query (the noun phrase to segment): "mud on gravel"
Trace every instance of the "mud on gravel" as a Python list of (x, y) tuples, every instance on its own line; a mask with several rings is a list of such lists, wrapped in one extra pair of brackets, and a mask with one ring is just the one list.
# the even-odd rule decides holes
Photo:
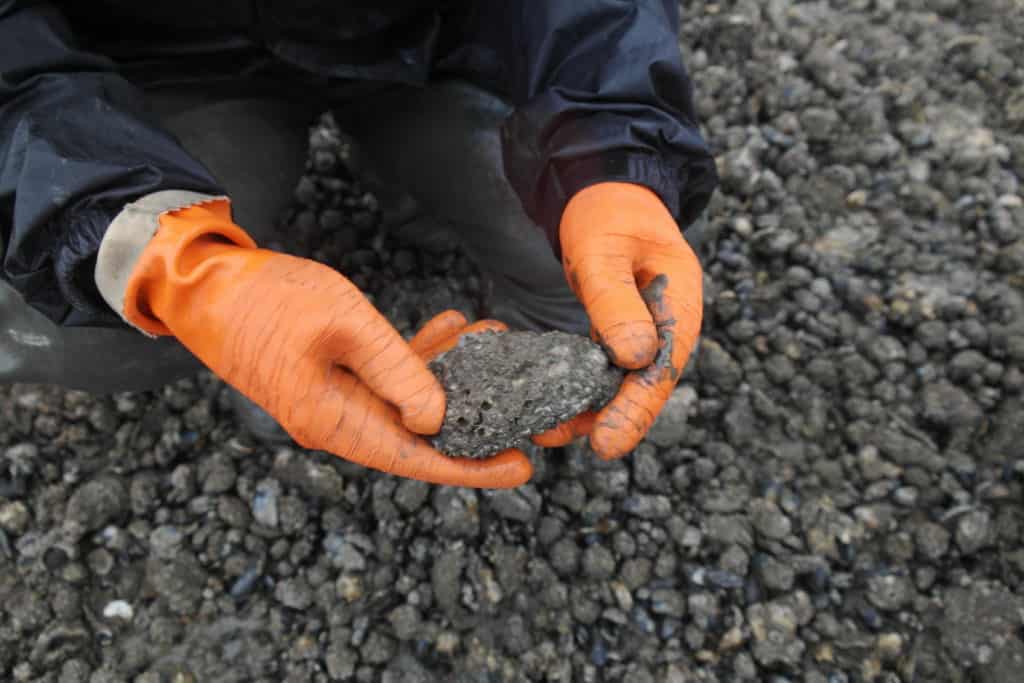
[[(698, 87), (698, 107), (723, 175), (723, 187), (709, 211), (705, 330), (699, 352), (650, 437), (626, 460), (602, 463), (583, 445), (534, 454), (537, 477), (515, 492), (476, 492), (403, 481), (350, 467), (325, 454), (256, 447), (237, 432), (222, 384), (206, 373), (155, 392), (99, 397), (35, 386), (0, 388), (0, 680), (58, 683), (237, 681), (571, 681), (690, 682), (1018, 681), (1024, 666), (1024, 278), (1024, 9), (1014, 0), (865, 0), (818, 2), (726, 0), (686, 3), (682, 44)], [(445, 238), (422, 244), (415, 229), (380, 231), (378, 202), (342, 170), (345, 144), (326, 119), (313, 129), (310, 161), (280, 246), (338, 264), (407, 335), (429, 315), (452, 306), (478, 314), (481, 281)]]

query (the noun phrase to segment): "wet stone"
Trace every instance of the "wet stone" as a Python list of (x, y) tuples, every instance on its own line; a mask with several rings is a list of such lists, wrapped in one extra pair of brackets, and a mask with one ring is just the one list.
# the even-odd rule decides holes
[(912, 580), (907, 576), (888, 574), (881, 574), (869, 578), (867, 598), (877, 608), (884, 611), (896, 611), (905, 606), (913, 599), (915, 592)]
[(747, 610), (747, 617), (754, 639), (753, 654), (756, 661), (767, 668), (782, 665), (792, 667), (798, 666), (806, 648), (805, 643), (797, 637), (798, 622), (793, 609), (788, 606), (777, 603), (754, 604)]
[(358, 653), (350, 648), (343, 645), (332, 645), (327, 651), (325, 662), (328, 672), (332, 680), (351, 680), (355, 672), (356, 667), (358, 663)]
[[(943, 644), (957, 661), (978, 665), (991, 665), (1006, 654), (1010, 660), (1021, 649), (1020, 633), (1024, 623), (1024, 599), (996, 583), (982, 582), (967, 588), (953, 588), (945, 594), (945, 607), (939, 627)], [(1019, 668), (1016, 679), (997, 678), (979, 679), (992, 681), (1019, 680)]]
[(758, 558), (755, 564), (758, 577), (766, 588), (777, 591), (787, 591), (793, 587), (795, 579), (795, 572), (791, 563), (779, 560), (769, 555), (765, 555)]
[(279, 521), (279, 501), (281, 496), (282, 488), (278, 481), (268, 478), (257, 485), (251, 504), (252, 516), (257, 523), (269, 528), (277, 528)]
[(216, 453), (199, 461), (198, 478), (205, 493), (212, 494), (226, 492), (234, 486), (237, 475), (237, 470), (232, 460), (225, 453)]
[(531, 522), (538, 515), (541, 505), (541, 498), (535, 487), (528, 485), (513, 489), (498, 490), (490, 496), (490, 503), (494, 510), (503, 518), (520, 522)]
[(275, 596), (280, 603), (286, 607), (293, 609), (300, 610), (305, 609), (313, 603), (313, 592), (308, 583), (303, 579), (288, 579), (279, 583), (275, 590)]
[(218, 515), (224, 522), (233, 527), (239, 528), (243, 528), (247, 527), (251, 519), (249, 507), (240, 499), (234, 496), (222, 496), (218, 502)]
[(408, 513), (412, 513), (419, 509), (424, 503), (429, 495), (430, 489), (429, 484), (417, 480), (403, 479), (398, 485), (394, 494), (394, 502), (400, 509)]
[(714, 386), (725, 392), (730, 392), (738, 387), (743, 377), (743, 371), (741, 367), (729, 353), (718, 343), (711, 339), (706, 338), (701, 340), (697, 367), (699, 374)]
[(68, 503), (65, 522), (70, 524), (71, 528), (86, 532), (95, 530), (120, 517), (129, 510), (129, 501), (127, 488), (119, 477), (111, 475), (101, 477), (85, 484), (74, 493)]
[(594, 579), (603, 580), (610, 578), (614, 573), (616, 564), (613, 555), (608, 549), (601, 545), (596, 544), (587, 547), (583, 554), (583, 570), (586, 576)]
[(769, 539), (779, 540), (789, 535), (792, 529), (792, 523), (774, 502), (764, 499), (755, 499), (751, 504), (751, 518), (755, 528), (760, 535)]
[(676, 445), (685, 435), (687, 428), (687, 421), (690, 414), (697, 401), (697, 393), (692, 387), (684, 385), (676, 389), (671, 395), (646, 436), (646, 439), (657, 446), (664, 448)]
[(367, 566), (365, 555), (351, 540), (336, 534), (331, 534), (326, 537), (323, 542), (324, 549), (333, 566), (347, 572), (360, 572), (365, 570)]
[(391, 611), (388, 617), (398, 639), (405, 641), (414, 640), (419, 634), (421, 627), (421, 617), (419, 612), (413, 605), (402, 605)]
[(325, 462), (318, 462), (318, 458), (308, 453), (297, 452), (291, 449), (282, 449), (275, 456), (272, 472), (274, 478), (287, 485), (294, 486), (311, 498), (332, 503), (340, 502), (343, 498), (344, 482), (342, 477), (335, 469)]
[(930, 561), (936, 561), (943, 557), (949, 549), (951, 534), (941, 525), (931, 522), (924, 522), (916, 528), (914, 536), (918, 552), (926, 559)]
[(572, 577), (579, 567), (580, 561), (580, 549), (575, 542), (570, 539), (562, 539), (556, 543), (551, 548), (551, 564), (557, 572), (563, 575), (563, 577)]
[(670, 516), (673, 508), (671, 500), (667, 496), (657, 495), (635, 495), (626, 498), (622, 504), (622, 509), (628, 514), (644, 519), (664, 519)]
[(991, 535), (991, 520), (988, 514), (982, 510), (973, 510), (960, 517), (957, 523), (955, 534), (956, 542), (963, 554), (970, 556), (989, 544)]
[(958, 426), (976, 424), (982, 417), (982, 412), (974, 400), (962, 389), (945, 381), (930, 384), (925, 387), (922, 393), (923, 411), (925, 418), (937, 424)]
[(153, 554), (158, 557), (168, 558), (173, 558), (184, 539), (184, 535), (180, 529), (174, 526), (164, 525), (153, 530), (149, 537), (150, 548)]
[(20, 501), (9, 502), (11, 503), (0, 504), (0, 529), (2, 529), (16, 535), (24, 532), (30, 521), (30, 513), (24, 503)]
[(183, 554), (179, 554), (176, 560), (152, 557), (147, 563), (147, 579), (156, 591), (167, 603), (168, 608), (173, 612), (180, 615), (193, 614), (198, 607), (201, 597), (202, 590), (206, 583), (206, 576), (195, 560)]

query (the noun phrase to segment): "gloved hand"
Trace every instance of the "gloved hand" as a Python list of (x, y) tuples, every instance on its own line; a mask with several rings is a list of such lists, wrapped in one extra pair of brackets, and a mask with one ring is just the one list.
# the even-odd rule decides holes
[[(437, 433), (445, 413), (445, 393), (420, 356), (438, 352), (466, 331), (464, 318), (444, 314), (427, 325), (410, 346), (349, 280), (330, 268), (316, 262), (257, 248), (251, 238), (231, 220), (228, 201), (219, 200), (160, 215), (158, 230), (133, 267), (125, 291), (123, 315), (130, 322), (150, 334), (174, 336), (215, 373), (270, 413), (301, 446), (333, 453), (353, 462), (400, 476), (436, 483), (487, 488), (513, 487), (528, 481), (533, 469), (522, 451), (508, 451), (484, 460), (446, 457), (417, 435)], [(486, 321), (474, 329), (501, 329), (501, 325)]]
[(591, 319), (593, 338), (604, 346), (615, 364), (630, 370), (617, 396), (595, 416), (582, 416), (562, 430), (582, 434), (589, 430), (592, 449), (605, 460), (620, 457), (632, 450), (644, 437), (671, 394), (697, 342), (702, 322), (702, 270), (698, 259), (682, 235), (677, 224), (659, 197), (644, 186), (609, 181), (582, 189), (567, 204), (559, 226), (564, 268), (570, 285)]

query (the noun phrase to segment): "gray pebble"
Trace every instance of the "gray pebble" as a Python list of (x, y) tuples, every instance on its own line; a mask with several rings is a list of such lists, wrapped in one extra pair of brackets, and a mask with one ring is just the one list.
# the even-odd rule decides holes
[(205, 494), (216, 494), (226, 492), (234, 486), (238, 474), (234, 463), (228, 455), (218, 452), (200, 460), (198, 468), (198, 479)]
[(178, 527), (167, 525), (163, 525), (153, 530), (149, 537), (150, 546), (152, 553), (158, 557), (167, 558), (169, 559), (174, 557), (185, 538), (183, 533)]
[(614, 574), (616, 566), (615, 560), (611, 552), (603, 546), (598, 544), (593, 544), (584, 549), (582, 563), (584, 573), (587, 577), (598, 580), (605, 580), (611, 578)]
[(758, 556), (756, 564), (758, 577), (764, 586), (770, 590), (784, 592), (792, 589), (796, 576), (794, 569), (789, 563), (777, 559), (768, 554)]
[(751, 605), (747, 610), (747, 617), (753, 636), (753, 655), (756, 661), (763, 666), (770, 667), (781, 665), (792, 667), (799, 666), (807, 645), (797, 637), (798, 621), (791, 607), (774, 602)]
[(778, 507), (775, 503), (765, 499), (755, 499), (751, 501), (750, 510), (751, 521), (759, 534), (768, 539), (779, 540), (784, 538), (792, 532), (792, 523)]
[(541, 497), (535, 487), (530, 484), (513, 489), (499, 490), (490, 496), (490, 503), (494, 510), (503, 518), (524, 523), (532, 522), (538, 516), (541, 506)]
[(676, 445), (685, 435), (687, 428), (687, 421), (697, 402), (697, 394), (693, 387), (685, 384), (675, 389), (662, 409), (646, 436), (646, 440), (660, 447), (670, 447)]
[(275, 587), (275, 598), (283, 605), (291, 609), (303, 610), (312, 605), (314, 597), (313, 592), (308, 583), (303, 578), (294, 578), (282, 581)]
[(979, 551), (991, 542), (991, 520), (988, 514), (982, 510), (972, 510), (959, 518), (956, 525), (955, 537), (957, 545), (964, 555), (971, 555)]
[(869, 601), (877, 608), (889, 612), (896, 611), (906, 606), (913, 599), (915, 592), (912, 580), (907, 576), (892, 574), (878, 574), (869, 578), (867, 596)]
[(253, 519), (259, 524), (271, 529), (277, 529), (279, 521), (279, 502), (282, 491), (280, 483), (273, 479), (265, 479), (258, 484), (253, 495), (251, 504)]
[(96, 530), (110, 522), (120, 518), (129, 511), (129, 501), (127, 488), (119, 477), (112, 475), (105, 475), (86, 483), (76, 490), (68, 501), (65, 517), (66, 525), (70, 525), (71, 529), (83, 533)]

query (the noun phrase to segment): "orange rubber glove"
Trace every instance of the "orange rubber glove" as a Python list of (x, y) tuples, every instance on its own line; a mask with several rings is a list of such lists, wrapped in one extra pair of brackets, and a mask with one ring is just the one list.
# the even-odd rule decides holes
[(370, 468), (426, 482), (486, 488), (516, 487), (533, 474), (529, 460), (520, 451), (508, 451), (485, 460), (445, 457), (416, 434), (435, 434), (441, 426), (446, 406), (443, 390), (420, 356), (453, 341), (452, 334), (459, 331), (450, 316), (426, 327), (411, 347), (349, 280), (330, 268), (316, 262), (257, 248), (251, 238), (231, 220), (229, 202), (220, 200), (160, 215), (159, 228), (132, 270), (125, 294), (124, 316), (138, 328), (156, 335), (173, 335), (215, 373), (267, 411), (303, 447), (326, 451)]
[(607, 182), (590, 186), (577, 193), (567, 204), (560, 222), (560, 241), (567, 280), (589, 315), (594, 339), (603, 345), (615, 364), (630, 370), (617, 396), (595, 416), (586, 414), (563, 428), (563, 432), (582, 434), (589, 430), (592, 449), (605, 460), (620, 457), (632, 450), (644, 437), (671, 394), (697, 342), (702, 322), (702, 270), (698, 259), (682, 235), (677, 224), (661, 200), (647, 188), (629, 183)]

